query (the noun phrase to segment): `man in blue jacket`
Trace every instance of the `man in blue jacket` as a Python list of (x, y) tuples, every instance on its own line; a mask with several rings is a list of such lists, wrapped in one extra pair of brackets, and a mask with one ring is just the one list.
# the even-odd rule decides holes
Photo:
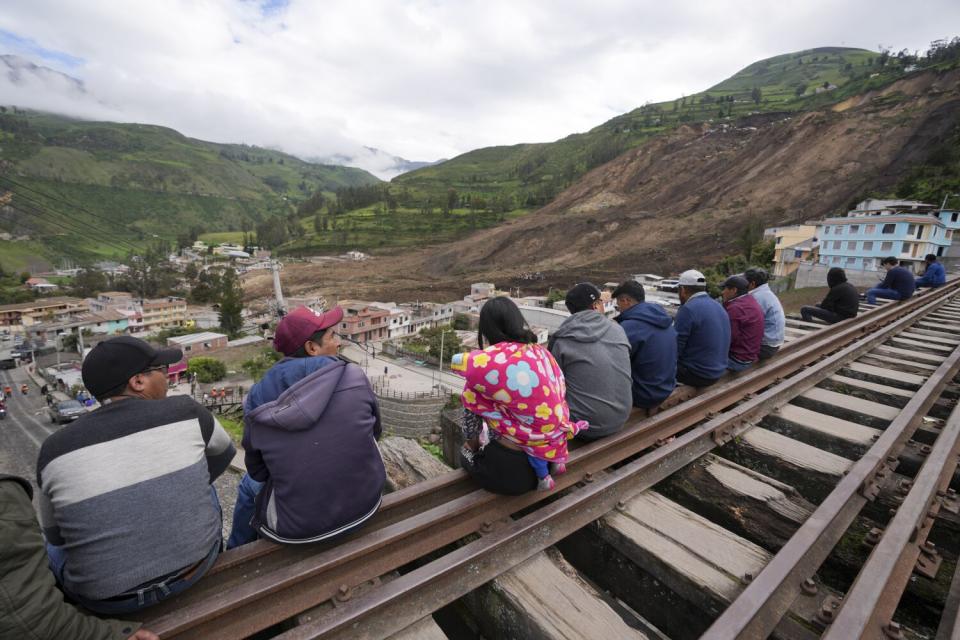
[(671, 393), (675, 387), (677, 354), (677, 337), (671, 317), (658, 305), (645, 302), (645, 292), (641, 284), (632, 279), (618, 286), (612, 293), (620, 313), (614, 320), (621, 325), (630, 344), (630, 356), (632, 379), (632, 400), (634, 406), (650, 410), (659, 406)]
[(936, 288), (942, 286), (946, 281), (946, 277), (945, 270), (942, 264), (937, 261), (937, 257), (933, 254), (927, 254), (925, 257), (926, 268), (922, 277), (915, 279), (915, 285), (917, 288), (924, 287)]
[(891, 256), (883, 259), (880, 264), (887, 272), (883, 281), (876, 287), (869, 289), (866, 293), (866, 302), (875, 306), (877, 297), (895, 300), (905, 300), (910, 298), (914, 293), (916, 286), (913, 274), (904, 267), (898, 266), (899, 262), (896, 257)]
[(678, 293), (681, 304), (675, 318), (675, 326), (677, 334), (677, 381), (696, 387), (706, 387), (715, 383), (726, 372), (731, 336), (729, 317), (721, 305), (707, 295), (705, 275), (695, 270), (688, 270), (681, 274), (678, 280)]
[(281, 543), (308, 543), (323, 540), (357, 527), (373, 515), (380, 505), (386, 474), (376, 442), (382, 433), (377, 400), (362, 369), (336, 357), (340, 342), (335, 330), (344, 313), (340, 306), (321, 314), (302, 306), (284, 317), (278, 325), (273, 346), (286, 356), (269, 370), (262, 380), (252, 387), (244, 403), (244, 447), (247, 473), (241, 481), (228, 548), (245, 544), (262, 535)]

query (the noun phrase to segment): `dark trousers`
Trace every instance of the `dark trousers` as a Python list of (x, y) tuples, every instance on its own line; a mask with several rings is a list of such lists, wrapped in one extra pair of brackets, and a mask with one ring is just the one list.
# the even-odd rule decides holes
[(461, 455), (461, 465), (481, 487), (494, 493), (505, 495), (519, 495), (537, 489), (538, 479), (524, 452), (508, 448), (493, 440), (482, 449), (474, 453), (471, 462)]
[(718, 378), (710, 379), (699, 376), (693, 373), (683, 365), (678, 362), (677, 369), (677, 381), (697, 388), (701, 388), (710, 386), (717, 382)]
[(803, 320), (809, 322), (814, 318), (818, 319), (828, 324), (833, 324), (844, 320), (844, 318), (834, 312), (815, 306), (803, 306), (801, 309), (801, 316)]

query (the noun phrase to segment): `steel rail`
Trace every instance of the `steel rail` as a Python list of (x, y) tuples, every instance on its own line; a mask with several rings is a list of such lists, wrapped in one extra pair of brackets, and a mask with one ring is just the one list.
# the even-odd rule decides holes
[(960, 636), (960, 563), (958, 563), (953, 576), (945, 605), (941, 617), (935, 638), (934, 640), (957, 640)]
[(835, 488), (757, 576), (711, 626), (702, 637), (706, 640), (731, 640), (735, 638), (766, 638), (801, 591), (801, 583), (815, 573), (868, 500), (870, 482), (885, 474), (884, 466), (896, 464), (896, 457), (942, 389), (960, 368), (960, 346), (951, 354), (926, 381), (863, 457), (851, 467)]
[[(256, 632), (332, 598), (339, 592), (388, 572), (546, 498), (536, 492), (506, 499), (475, 488), (466, 493), (418, 513), (409, 493), (394, 499), (406, 505), (408, 516), (378, 528), (366, 529), (336, 546), (272, 550), (265, 546), (250, 554), (254, 562), (238, 561), (222, 571), (232, 576), (228, 582), (215, 576), (142, 616), (163, 637), (229, 638)], [(557, 477), (559, 489), (566, 488), (669, 438), (742, 399), (745, 395), (769, 386), (774, 378), (786, 377), (827, 354), (868, 334), (863, 349), (867, 350), (918, 317), (946, 303), (947, 296), (932, 298), (926, 296), (897, 305), (890, 305), (821, 337), (774, 358), (766, 366), (760, 367), (651, 418), (634, 421), (620, 433), (572, 452), (567, 474)], [(887, 323), (893, 323), (881, 333), (868, 333)], [(960, 282), (954, 281), (940, 291), (955, 290)], [(448, 488), (463, 481), (455, 480)]]
[(912, 487), (875, 546), (852, 586), (845, 595), (839, 612), (824, 636), (824, 640), (852, 640), (856, 638), (898, 637), (899, 629), (891, 619), (921, 554), (928, 534), (940, 507), (939, 495), (944, 497), (957, 464), (956, 450), (960, 444), (960, 409), (955, 407), (913, 482)]
[[(832, 374), (852, 358), (858, 357), (923, 315), (928, 309), (920, 309), (866, 340), (856, 343), (802, 371), (795, 378), (772, 387), (656, 449), (597, 479), (518, 520), (509, 522), (480, 540), (462, 547), (343, 606), (324, 619), (303, 625), (280, 636), (284, 640), (302, 640), (308, 638), (382, 638), (403, 629), (429, 613), (462, 596), (652, 486), (699, 457), (747, 430), (772, 407), (783, 403)], [(908, 406), (911, 410), (935, 400), (932, 391), (938, 384), (932, 382), (923, 398)], [(953, 369), (960, 365), (959, 347), (954, 355)]]

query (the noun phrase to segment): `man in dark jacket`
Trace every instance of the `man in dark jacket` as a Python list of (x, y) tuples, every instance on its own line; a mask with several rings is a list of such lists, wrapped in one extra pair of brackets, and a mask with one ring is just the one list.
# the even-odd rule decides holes
[(810, 322), (814, 317), (829, 324), (833, 324), (843, 320), (856, 317), (859, 309), (859, 295), (856, 288), (847, 281), (845, 271), (839, 267), (832, 267), (827, 274), (827, 282), (830, 289), (828, 293), (821, 303), (816, 306), (804, 306), (800, 309), (802, 320)]
[(912, 296), (916, 288), (914, 275), (904, 267), (898, 266), (899, 262), (896, 257), (891, 256), (883, 259), (880, 265), (887, 271), (886, 276), (882, 283), (876, 287), (869, 289), (866, 294), (866, 300), (868, 304), (875, 305), (877, 297), (895, 300), (906, 300)]
[(946, 277), (945, 270), (942, 264), (937, 261), (937, 256), (933, 254), (927, 254), (925, 257), (926, 268), (922, 277), (916, 279), (915, 284), (917, 288), (922, 287), (927, 287), (934, 288), (942, 286), (946, 281)]
[(566, 397), (572, 421), (585, 420), (591, 427), (577, 435), (579, 439), (592, 440), (613, 434), (622, 428), (630, 413), (630, 346), (622, 328), (604, 316), (600, 290), (590, 283), (582, 283), (574, 286), (566, 295), (565, 303), (571, 314), (549, 338), (549, 349), (563, 372), (566, 383)]
[(159, 640), (155, 633), (139, 628), (141, 623), (110, 619), (99, 619), (85, 614), (64, 601), (63, 593), (57, 589), (54, 577), (48, 567), (48, 560), (38, 522), (31, 502), (32, 489), (26, 479), (0, 474), (0, 638), (29, 638), (35, 640)]
[(726, 372), (731, 335), (729, 317), (722, 307), (706, 293), (706, 278), (700, 271), (689, 270), (680, 274), (678, 281), (678, 295), (682, 306), (677, 311), (674, 323), (677, 335), (677, 381), (699, 388), (714, 384)]
[(612, 291), (621, 314), (614, 319), (622, 326), (630, 345), (630, 358), (632, 374), (632, 398), (634, 406), (650, 410), (658, 407), (672, 392), (676, 384), (677, 335), (671, 318), (661, 306), (645, 302), (645, 292), (641, 284), (633, 280), (628, 280)]
[(251, 541), (260, 534), (280, 543), (308, 543), (323, 540), (357, 527), (372, 516), (380, 506), (386, 474), (376, 442), (382, 434), (378, 404), (363, 370), (336, 357), (340, 344), (335, 328), (344, 315), (340, 306), (321, 314), (302, 306), (284, 317), (277, 328), (273, 346), (286, 357), (271, 368), (260, 382), (253, 386), (245, 401), (243, 444), (247, 474), (241, 481), (228, 549)]
[(764, 332), (764, 313), (756, 299), (748, 293), (748, 282), (743, 276), (731, 276), (724, 282), (722, 293), (725, 308), (730, 319), (731, 333), (728, 367), (731, 371), (742, 371), (758, 360)]

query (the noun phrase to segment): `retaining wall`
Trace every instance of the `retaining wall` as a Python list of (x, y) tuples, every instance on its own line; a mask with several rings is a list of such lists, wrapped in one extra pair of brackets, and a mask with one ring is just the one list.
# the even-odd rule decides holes
[(398, 436), (414, 438), (426, 437), (433, 433), (438, 432), (440, 427), (440, 414), (443, 407), (449, 399), (449, 396), (415, 399), (399, 399), (384, 395), (377, 394), (381, 417), (381, 422), (385, 431)]

